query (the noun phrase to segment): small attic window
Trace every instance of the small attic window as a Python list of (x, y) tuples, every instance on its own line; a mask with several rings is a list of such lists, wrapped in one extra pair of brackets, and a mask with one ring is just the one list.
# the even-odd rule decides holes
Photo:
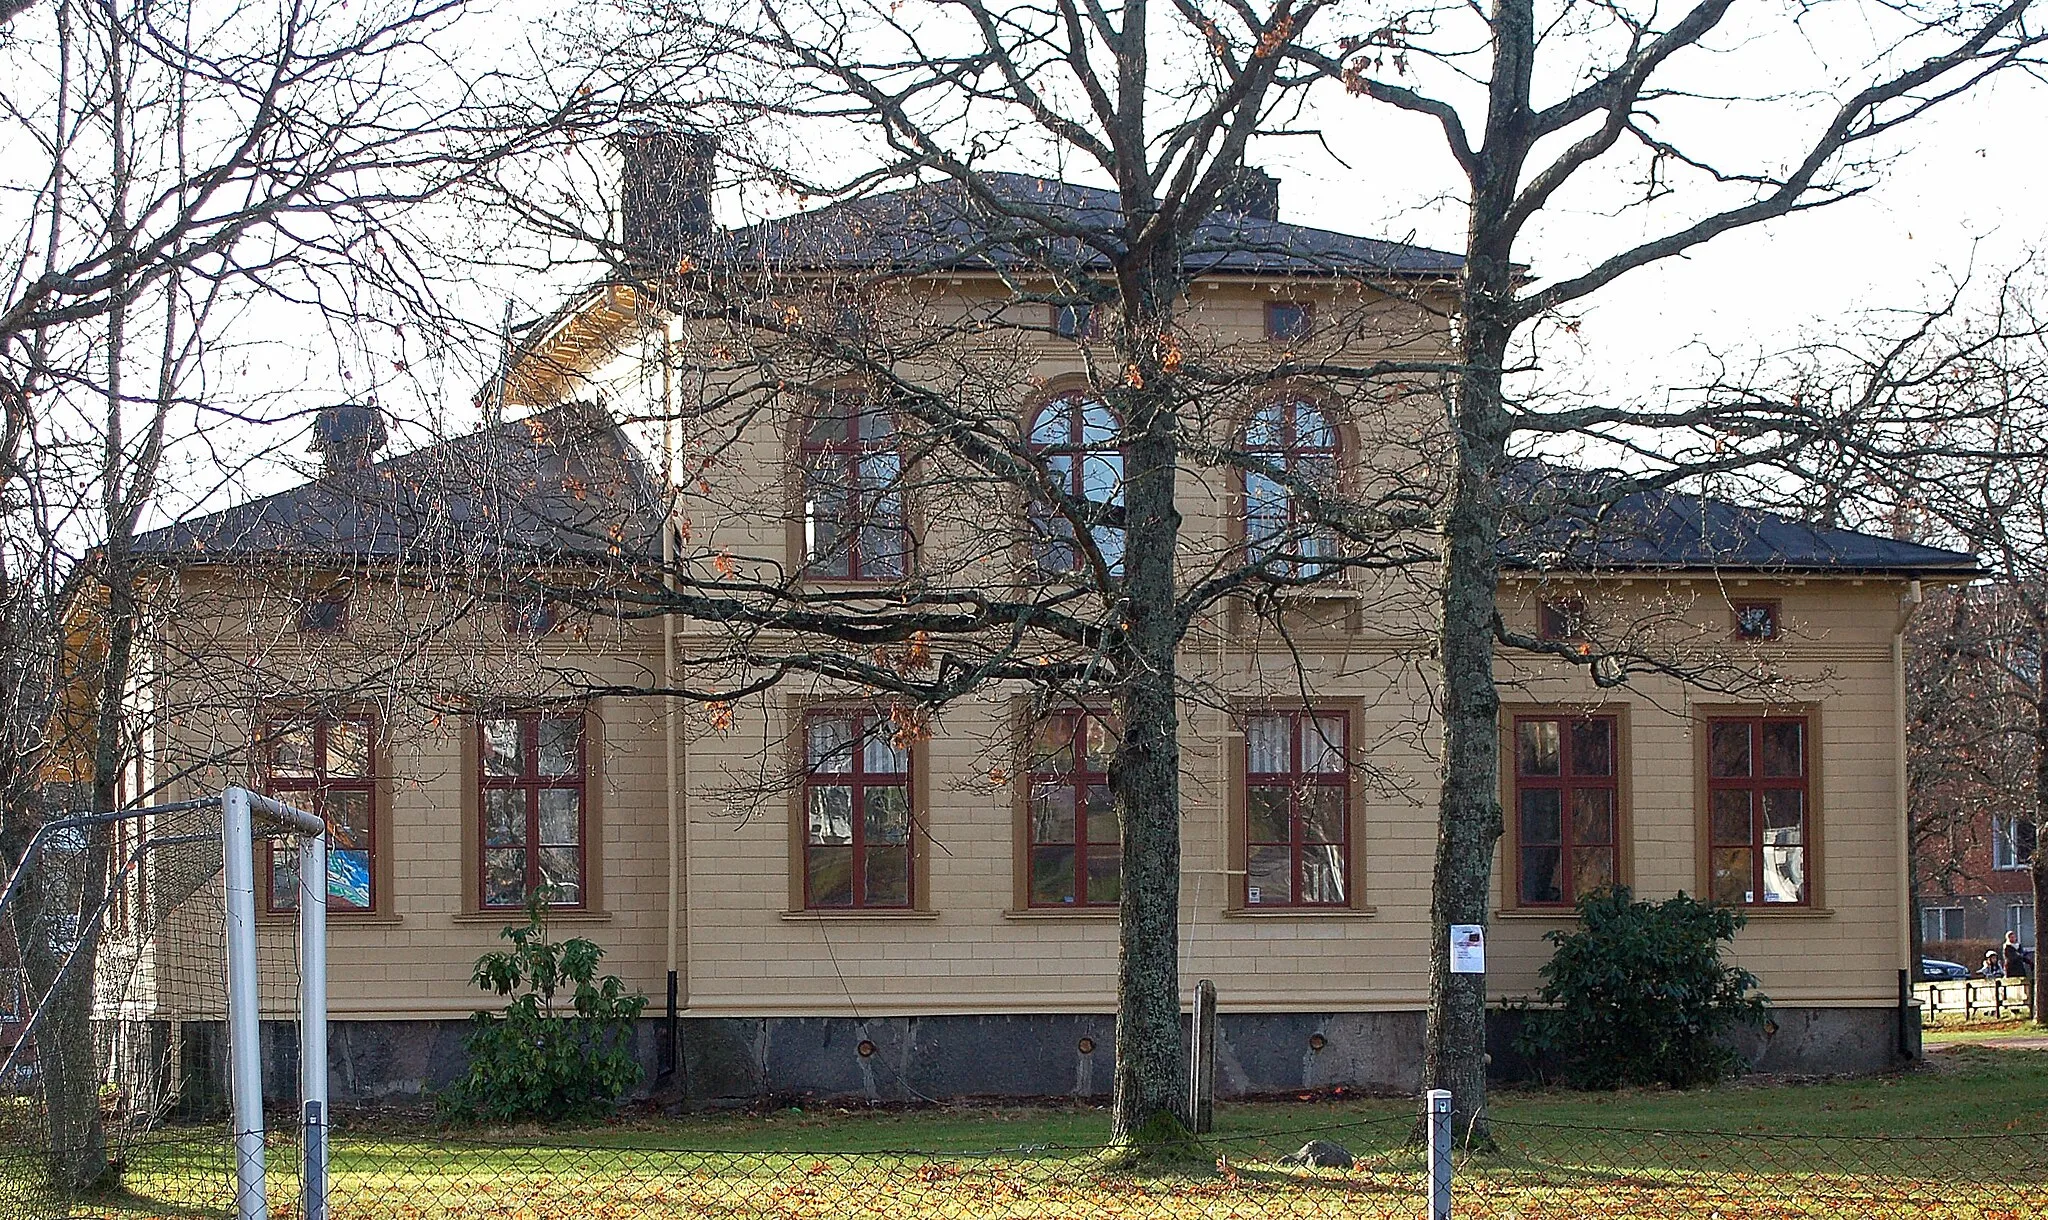
[(1098, 339), (1101, 333), (1099, 316), (1095, 307), (1091, 304), (1056, 305), (1053, 309), (1054, 330), (1061, 337), (1081, 341)]
[(1314, 313), (1312, 301), (1271, 301), (1265, 305), (1265, 327), (1267, 339), (1274, 341), (1297, 341), (1307, 339), (1313, 331)]
[(1780, 603), (1774, 600), (1747, 600), (1733, 602), (1733, 612), (1736, 634), (1740, 639), (1760, 641), (1777, 639), (1779, 633), (1780, 621)]
[(537, 638), (551, 633), (558, 624), (558, 609), (555, 603), (539, 591), (520, 592), (506, 601), (504, 609), (504, 625), (507, 635)]
[(1538, 638), (1546, 641), (1567, 642), (1583, 642), (1587, 637), (1586, 627), (1588, 615), (1585, 599), (1576, 595), (1567, 595), (1547, 599), (1540, 605), (1538, 613)]
[(350, 586), (344, 580), (312, 591), (300, 603), (297, 615), (297, 629), (300, 634), (318, 636), (339, 636), (345, 632), (348, 624)]

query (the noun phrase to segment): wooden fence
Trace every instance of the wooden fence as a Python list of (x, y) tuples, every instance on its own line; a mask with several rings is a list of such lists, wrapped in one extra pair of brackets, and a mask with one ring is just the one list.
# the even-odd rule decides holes
[(1949, 1020), (1976, 1021), (2025, 1016), (2030, 1012), (2029, 981), (2018, 978), (1943, 981), (1917, 984), (1913, 990), (1921, 1008), (1924, 1021)]

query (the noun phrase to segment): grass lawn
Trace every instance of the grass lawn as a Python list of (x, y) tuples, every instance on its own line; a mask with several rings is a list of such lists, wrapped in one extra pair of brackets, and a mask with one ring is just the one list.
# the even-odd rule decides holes
[[(1141, 1178), (1100, 1172), (1089, 1155), (1107, 1137), (1107, 1113), (1097, 1108), (960, 1107), (874, 1113), (828, 1107), (767, 1114), (631, 1120), (569, 1128), (458, 1129), (346, 1118), (332, 1155), (334, 1220), (574, 1220), (765, 1217), (867, 1220), (890, 1216), (1093, 1217), (1416, 1217), (1422, 1212), (1422, 1156), (1404, 1143), (1416, 1105), (1407, 1099), (1342, 1098), (1219, 1104), (1213, 1149), (1220, 1168)], [(1495, 1097), (1499, 1151), (1460, 1158), (1456, 1214), (1526, 1220), (1631, 1216), (1742, 1220), (1788, 1217), (1933, 1217), (1960, 1220), (2033, 1220), (2048, 1213), (2048, 1053), (1960, 1048), (1900, 1076), (1814, 1083), (1748, 1082), (1688, 1093), (1637, 1091), (1603, 1095), (1508, 1089)], [(74, 1215), (218, 1216), (229, 1159), (211, 1133), (204, 1141), (139, 1150), (128, 1164), (130, 1196)], [(1299, 1170), (1280, 1161), (1309, 1138), (1333, 1139), (1359, 1158), (1353, 1170)], [(294, 1188), (277, 1174), (273, 1205)], [(291, 1146), (277, 1142), (271, 1159), (290, 1162)]]

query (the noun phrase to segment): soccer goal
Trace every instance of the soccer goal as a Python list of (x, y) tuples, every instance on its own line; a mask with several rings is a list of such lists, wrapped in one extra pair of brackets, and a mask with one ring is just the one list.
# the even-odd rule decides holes
[[(35, 832), (0, 897), (0, 1215), (65, 1216), (73, 1198), (112, 1184), (168, 1205), (251, 1220), (282, 1215), (325, 1220), (327, 1188), (326, 837), (319, 817), (269, 797), (232, 787), (205, 799), (52, 819)], [(285, 1164), (266, 1164), (266, 1101), (278, 1113), (294, 1103), (298, 1155)], [(296, 1080), (280, 1069), (267, 1081), (264, 1067), (296, 1062)]]

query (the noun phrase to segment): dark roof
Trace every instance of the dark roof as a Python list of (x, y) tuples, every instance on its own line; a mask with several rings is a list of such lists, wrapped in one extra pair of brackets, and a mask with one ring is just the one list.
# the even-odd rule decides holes
[[(949, 270), (1088, 265), (1102, 260), (1071, 236), (1038, 248), (1048, 220), (1069, 229), (1111, 235), (1120, 228), (1121, 212), (1114, 192), (1019, 174), (996, 173), (984, 177), (994, 195), (1020, 213), (1012, 216), (988, 205), (951, 180), (921, 184), (719, 234), (713, 241), (713, 261), (742, 267), (771, 266), (786, 269)], [(1458, 254), (1218, 211), (1199, 227), (1187, 255), (1194, 273), (1455, 275), (1463, 264)]]
[(1975, 575), (1982, 567), (1974, 555), (1842, 529), (1809, 524), (1786, 516), (1696, 494), (1667, 490), (1631, 490), (1604, 476), (1524, 462), (1509, 474), (1510, 502), (1520, 506), (1501, 546), (1507, 567), (1579, 572), (1656, 569), (1675, 570), (1724, 569), (1779, 572)]
[(135, 551), (193, 562), (296, 557), (308, 559), (490, 561), (545, 564), (559, 561), (620, 563), (657, 552), (662, 509), (659, 489), (614, 421), (597, 408), (572, 403), (355, 470), (329, 474), (290, 490), (146, 533), (135, 540)]

